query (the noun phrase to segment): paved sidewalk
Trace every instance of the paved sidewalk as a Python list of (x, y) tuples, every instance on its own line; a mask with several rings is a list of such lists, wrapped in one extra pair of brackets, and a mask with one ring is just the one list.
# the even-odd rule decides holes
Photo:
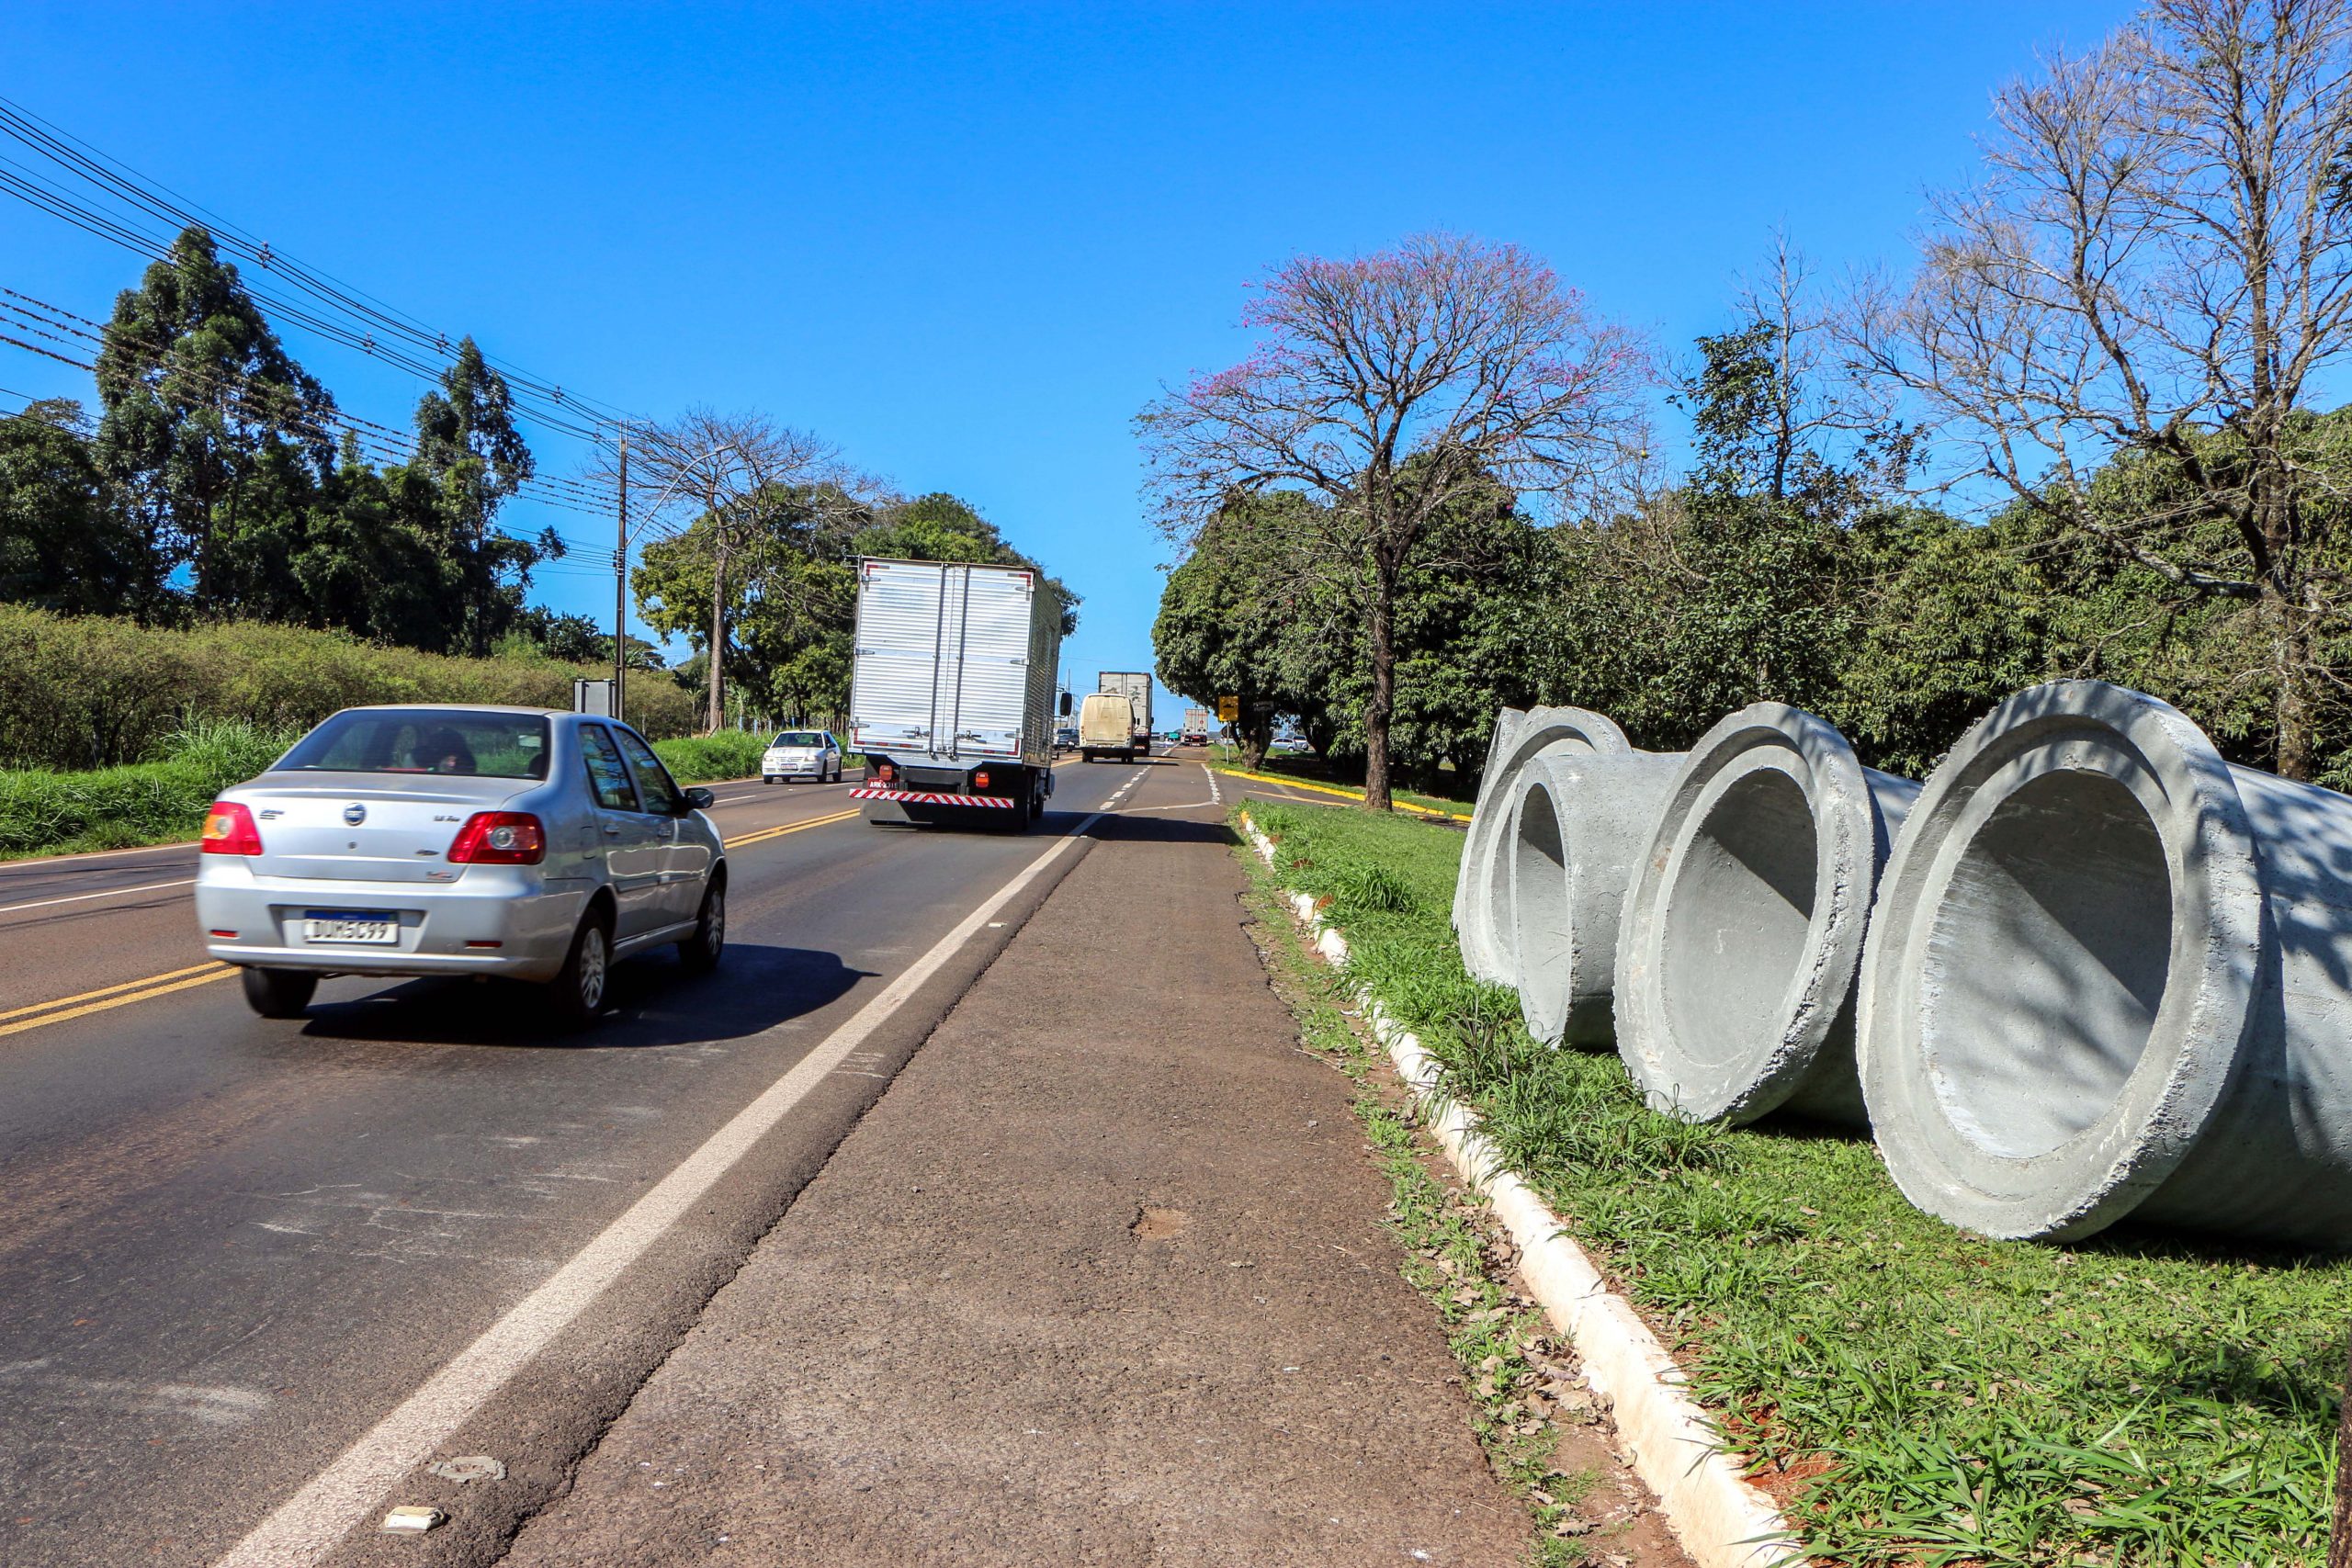
[(1530, 1551), (1528, 1517), (1482, 1461), (1434, 1314), (1398, 1277), (1396, 1247), (1379, 1224), (1388, 1194), (1364, 1156), (1344, 1078), (1297, 1048), (1295, 1021), (1269, 988), (1236, 899), (1243, 885), (1198, 766), (1162, 764), (870, 1111), (584, 1464), (571, 1494), (523, 1530), (508, 1561), (517, 1565), (613, 1564), (1521, 1563)]

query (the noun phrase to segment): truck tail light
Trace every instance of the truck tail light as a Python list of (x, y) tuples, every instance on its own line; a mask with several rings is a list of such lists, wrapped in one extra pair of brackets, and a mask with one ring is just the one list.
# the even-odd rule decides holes
[(987, 790), (989, 784), (989, 774), (985, 771), (978, 771), (973, 776), (973, 784), (975, 788), (978, 790)]
[(262, 842), (250, 810), (244, 804), (232, 801), (216, 801), (209, 808), (200, 834), (200, 852), (205, 853), (257, 856), (264, 852)]
[(477, 812), (464, 823), (446, 855), (448, 862), (457, 864), (537, 864), (544, 859), (546, 844), (542, 822), (533, 814), (511, 812)]
[(888, 761), (880, 761), (876, 764), (875, 773), (877, 781), (884, 784), (893, 783), (898, 776), (894, 765)]

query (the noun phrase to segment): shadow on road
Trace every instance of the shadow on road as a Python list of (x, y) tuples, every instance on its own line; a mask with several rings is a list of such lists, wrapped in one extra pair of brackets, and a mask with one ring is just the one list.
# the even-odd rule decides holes
[(1168, 815), (1113, 814), (1104, 816), (1091, 831), (1091, 836), (1107, 841), (1166, 843), (1212, 843), (1229, 846), (1238, 840), (1225, 822), (1187, 819)]
[(668, 951), (626, 960), (612, 972), (610, 1010), (594, 1028), (570, 1034), (556, 1026), (539, 987), (513, 982), (421, 977), (353, 1000), (315, 1003), (302, 1032), (308, 1039), (484, 1046), (637, 1048), (710, 1042), (755, 1034), (829, 1005), (871, 973), (852, 968), (829, 951), (731, 943), (717, 973), (690, 976)]

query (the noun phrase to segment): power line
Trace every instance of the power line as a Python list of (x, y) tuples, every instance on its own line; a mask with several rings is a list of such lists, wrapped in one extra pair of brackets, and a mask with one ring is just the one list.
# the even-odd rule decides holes
[[(330, 442), (336, 432), (314, 422), (291, 420), (264, 412), (258, 419), (241, 407), (234, 411), (222, 406), (222, 412), (233, 412), (248, 422), (281, 434)], [(556, 535), (565, 547), (565, 558), (579, 556), (584, 567), (607, 576), (616, 563), (617, 554), (612, 548), (575, 538), (558, 530)], [(517, 491), (520, 498), (543, 505), (600, 518), (605, 514), (545, 496)], [(404, 448), (395, 447), (379, 438), (373, 443), (379, 462), (388, 456), (401, 463), (414, 460), (413, 443)], [(95, 368), (87, 364), (55, 355), (0, 333), (0, 343), (9, 343), (85, 370)], [(536, 543), (537, 537), (503, 524), (492, 524), (493, 531), (520, 542)], [(216, 395), (221, 390), (217, 378), (188, 372), (194, 379), (212, 381)], [(364, 446), (356, 431), (345, 431)]]
[[(396, 342), (429, 350), (445, 360), (451, 353), (448, 337), (283, 253), (229, 221), (180, 200), (118, 162), (0, 96), (0, 132), (110, 197), (152, 218), (206, 228), (221, 247), (357, 323), (357, 329), (321, 316), (313, 310), (241, 278), (247, 292), (288, 321), (426, 379), (437, 379), (441, 369), (395, 347)], [(157, 262), (176, 267), (171, 240), (92, 207), (28, 164), (0, 156), (0, 188), (71, 224)], [(484, 359), (502, 367), (519, 418), (601, 446), (604, 426), (627, 411), (541, 379), (485, 353)]]
[[(0, 130), (84, 180), (154, 216), (181, 226), (198, 223), (230, 242), (268, 270), (281, 271), (308, 293), (360, 319), (378, 322), (446, 355), (447, 335), (381, 299), (281, 251), (252, 232), (153, 180), (84, 140), (6, 97), (0, 97)], [(520, 367), (486, 355), (527, 387), (564, 401), (561, 385), (544, 382)], [(628, 410), (574, 393), (571, 400), (631, 418)]]
[[(170, 351), (153, 341), (112, 326), (101, 328), (98, 322), (0, 285), (0, 309), (31, 323), (45, 319), (24, 306), (37, 307), (72, 335), (104, 346), (111, 338), (142, 348), (160, 358)], [(415, 457), (414, 437), (337, 409), (334, 412), (335, 423), (379, 460), (411, 463)], [(602, 497), (567, 479), (533, 477), (517, 492), (547, 505), (601, 518), (606, 515)], [(267, 414), (252, 422), (289, 434), (323, 441), (334, 440), (335, 430), (317, 420), (291, 420)], [(243, 396), (249, 378), (240, 378), (232, 385), (215, 371), (182, 365), (174, 367), (174, 373), (209, 387), (215, 395), (231, 392)], [(1, 339), (86, 370), (95, 367), (0, 334)], [(73, 347), (68, 339), (33, 325), (28, 329)]]

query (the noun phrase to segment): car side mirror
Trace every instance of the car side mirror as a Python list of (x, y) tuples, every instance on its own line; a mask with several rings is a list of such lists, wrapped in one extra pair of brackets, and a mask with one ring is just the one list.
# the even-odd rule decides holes
[(709, 788), (697, 786), (684, 790), (684, 796), (686, 808), (692, 810), (707, 810), (715, 805), (715, 793)]

